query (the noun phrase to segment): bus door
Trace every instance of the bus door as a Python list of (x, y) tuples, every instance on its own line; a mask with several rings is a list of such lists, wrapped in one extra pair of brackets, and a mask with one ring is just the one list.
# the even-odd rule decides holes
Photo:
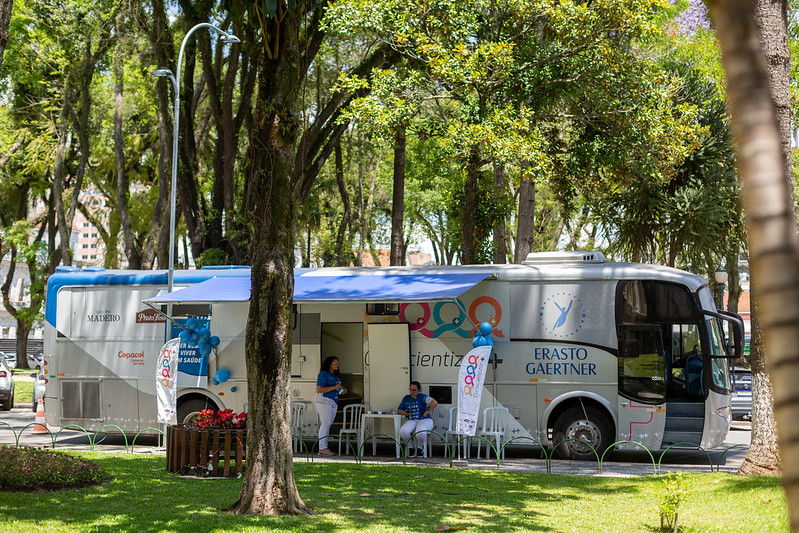
[(619, 326), (618, 383), (620, 399), (619, 404), (619, 436), (641, 443), (650, 449), (660, 447), (658, 435), (663, 433), (665, 420), (663, 405), (666, 399), (666, 371), (662, 339), (661, 326), (657, 324), (624, 324)]

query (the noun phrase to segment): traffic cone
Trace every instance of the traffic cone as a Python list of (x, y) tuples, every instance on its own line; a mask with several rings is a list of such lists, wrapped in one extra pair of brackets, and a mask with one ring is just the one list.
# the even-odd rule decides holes
[(46, 425), (46, 421), (44, 407), (43, 398), (39, 397), (35, 418), (35, 424), (33, 427), (33, 434), (44, 434), (49, 433)]

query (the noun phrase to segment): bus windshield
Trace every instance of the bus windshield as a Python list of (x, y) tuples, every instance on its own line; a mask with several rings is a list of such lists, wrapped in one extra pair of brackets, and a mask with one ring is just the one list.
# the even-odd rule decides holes
[(729, 362), (727, 358), (723, 334), (720, 328), (718, 319), (712, 317), (706, 316), (705, 321), (708, 333), (710, 348), (710, 359), (713, 384), (718, 387), (727, 390), (731, 389), (729, 366)]

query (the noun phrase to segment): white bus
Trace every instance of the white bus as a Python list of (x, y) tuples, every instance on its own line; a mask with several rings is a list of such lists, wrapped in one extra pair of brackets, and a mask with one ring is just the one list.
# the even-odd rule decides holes
[[(722, 444), (731, 423), (730, 359), (742, 355), (743, 325), (740, 316), (716, 312), (713, 297), (705, 279), (679, 270), (654, 265), (606, 262), (599, 252), (533, 253), (523, 265), (452, 266), (452, 267), (321, 268), (295, 271), (290, 400), (306, 402), (305, 436), (315, 438), (315, 384), (321, 361), (330, 354), (339, 357), (344, 384), (369, 410), (387, 410), (396, 407), (411, 379), (423, 383), (423, 391), (437, 399), (436, 431), (444, 434), (451, 406), (457, 400), (457, 374), (463, 357), (471, 348), (475, 325), (488, 321), (493, 327), (492, 364), (488, 371), (481, 405), (508, 407), (511, 421), (505, 439), (520, 437), (518, 444), (532, 443), (532, 438), (545, 445), (576, 438), (603, 450), (613, 442), (631, 440), (653, 451), (686, 441), (707, 449)], [(190, 315), (204, 320), (221, 342), (207, 358), (189, 354), (196, 368), (187, 370), (187, 381), (177, 383), (180, 420), (205, 407), (247, 410), (244, 331), (249, 306), (249, 270), (200, 270), (175, 272), (175, 285), (188, 287), (166, 294), (166, 272), (60, 272), (50, 278), (46, 303), (45, 361), (48, 380), (45, 405), (49, 425), (77, 424), (95, 430), (108, 423), (132, 433), (157, 425), (154, 372), (158, 350), (166, 339), (164, 315), (171, 305), (173, 319), (183, 323)], [(590, 449), (573, 439), (556, 448), (562, 458), (594, 457)], [(212, 378), (221, 369), (230, 378), (217, 384)], [(181, 330), (174, 326), (167, 330), (173, 338)]]

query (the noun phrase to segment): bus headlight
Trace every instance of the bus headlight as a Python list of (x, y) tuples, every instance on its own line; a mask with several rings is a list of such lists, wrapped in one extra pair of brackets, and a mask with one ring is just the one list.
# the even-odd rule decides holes
[(721, 417), (727, 421), (727, 423), (731, 423), (731, 407), (729, 406), (725, 406), (716, 410), (716, 414)]

